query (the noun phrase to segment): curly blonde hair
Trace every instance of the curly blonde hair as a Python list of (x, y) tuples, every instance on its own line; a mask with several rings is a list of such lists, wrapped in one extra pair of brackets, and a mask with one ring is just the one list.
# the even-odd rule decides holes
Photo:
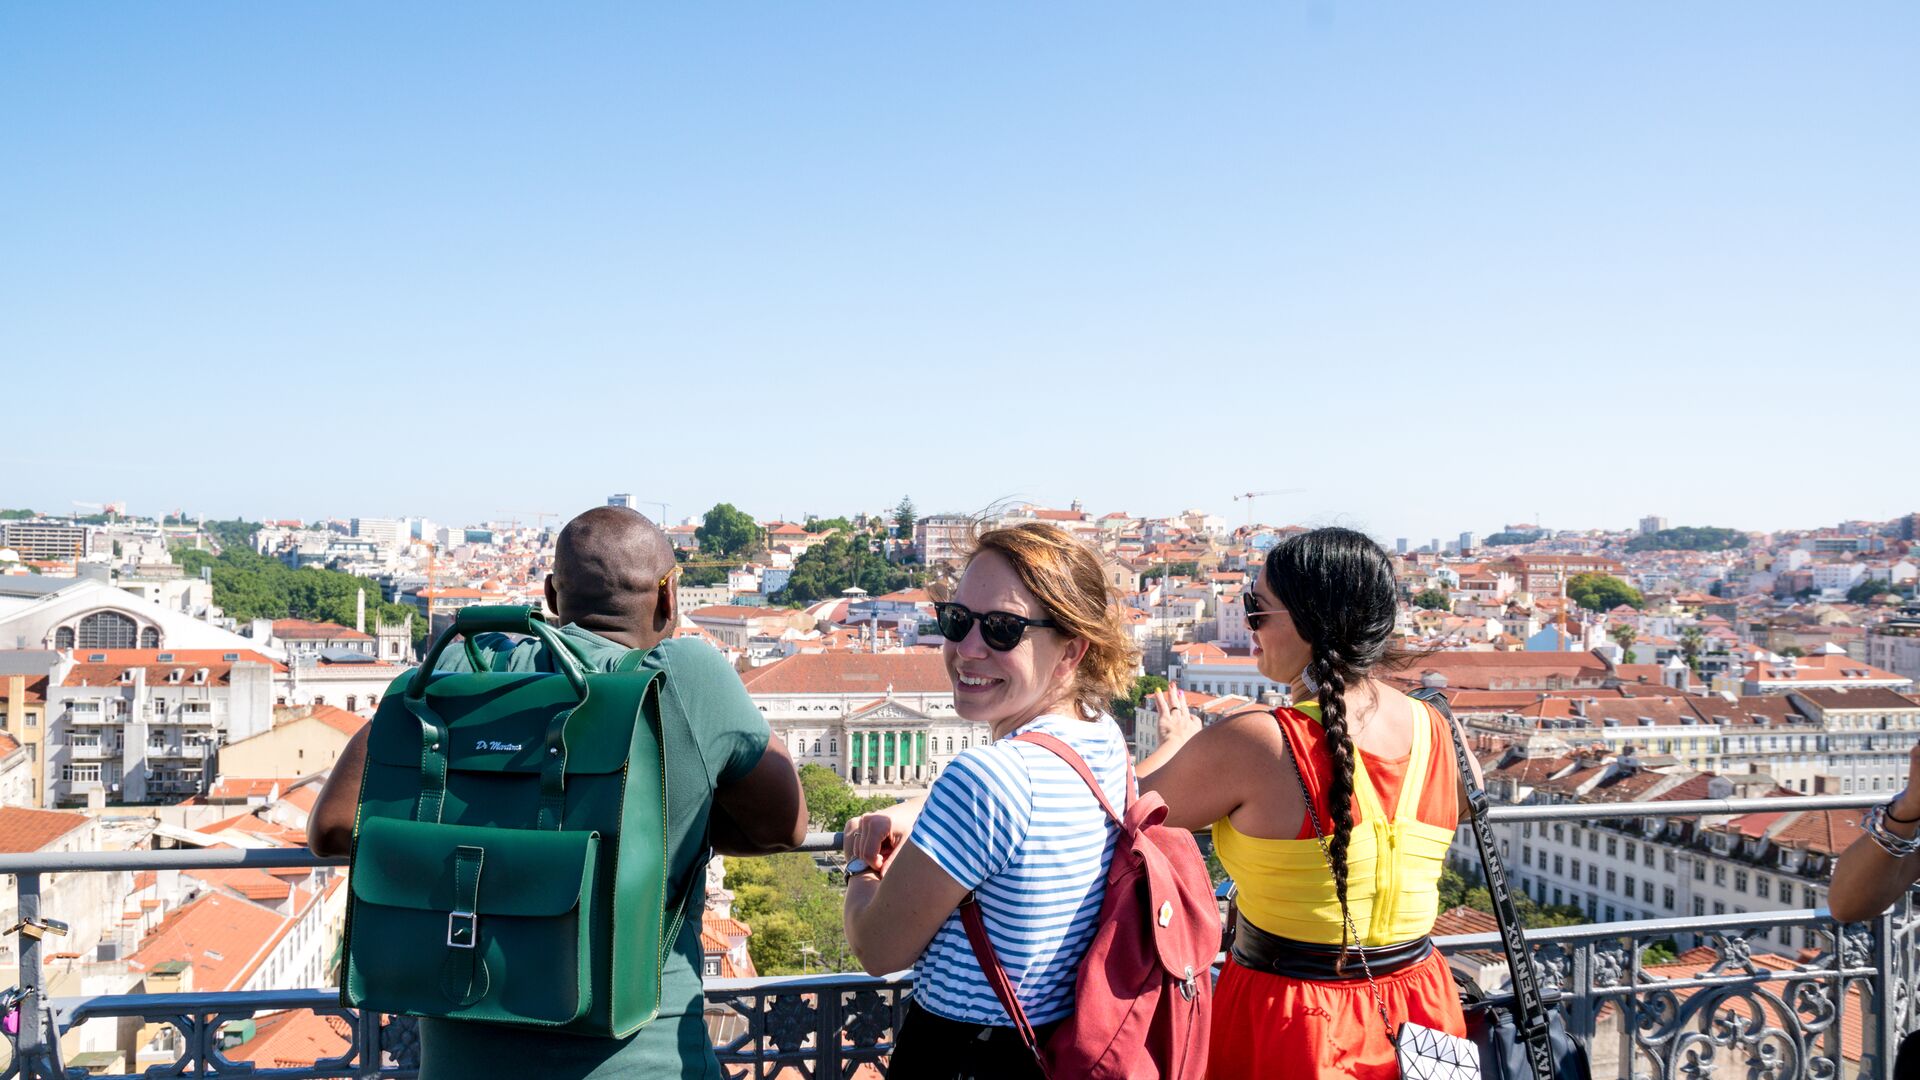
[(1113, 701), (1128, 693), (1139, 656), (1123, 623), (1097, 556), (1090, 548), (1061, 529), (1042, 522), (1027, 522), (980, 532), (967, 556), (968, 563), (985, 551), (995, 551), (1007, 559), (1026, 588), (1037, 598), (1060, 634), (1085, 641), (1089, 647), (1074, 672), (1074, 700), (1081, 717), (1092, 721), (1110, 710)]

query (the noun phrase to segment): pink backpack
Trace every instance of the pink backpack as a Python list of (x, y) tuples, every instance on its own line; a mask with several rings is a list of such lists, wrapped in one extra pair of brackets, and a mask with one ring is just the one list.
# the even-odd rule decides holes
[[(1212, 990), (1211, 967), (1220, 949), (1221, 923), (1205, 863), (1191, 832), (1163, 825), (1168, 809), (1158, 793), (1134, 794), (1124, 818), (1116, 814), (1085, 762), (1065, 742), (1044, 733), (1028, 732), (1014, 737), (1052, 751), (1076, 771), (1120, 830), (1110, 864), (1096, 934), (1079, 968), (1074, 1010), (1041, 1047), (992, 945), (980, 909), (970, 896), (961, 907), (962, 920), (978, 962), (1006, 1012), (1049, 1077), (1106, 1080), (1200, 1080), (1206, 1073)], [(1129, 792), (1135, 783), (1129, 766)]]

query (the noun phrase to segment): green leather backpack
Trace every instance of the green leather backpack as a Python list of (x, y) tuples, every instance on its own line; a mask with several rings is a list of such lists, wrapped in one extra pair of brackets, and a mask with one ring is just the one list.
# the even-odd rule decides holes
[[(670, 921), (667, 916), (667, 786), (657, 672), (633, 670), (644, 653), (630, 652), (615, 672), (586, 671), (564, 639), (527, 607), (468, 607), (433, 645), (421, 666), (395, 682), (372, 719), (351, 857), (343, 1000), (349, 1005), (391, 1013), (539, 1027), (583, 1035), (625, 1036), (655, 1018), (659, 1009), (661, 969), (686, 914), (687, 889)], [(533, 635), (543, 642), (558, 673), (487, 671), (468, 640), (474, 673), (433, 672), (449, 643), (488, 631)]]

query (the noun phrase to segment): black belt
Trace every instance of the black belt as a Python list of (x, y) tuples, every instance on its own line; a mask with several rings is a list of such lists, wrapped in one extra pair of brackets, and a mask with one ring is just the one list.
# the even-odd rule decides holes
[(1361, 956), (1376, 977), (1389, 975), (1425, 960), (1432, 951), (1431, 938), (1425, 935), (1404, 943), (1374, 947), (1348, 946), (1345, 972), (1335, 969), (1342, 951), (1338, 945), (1303, 942), (1274, 935), (1254, 926), (1241, 914), (1236, 924), (1230, 952), (1234, 963), (1247, 969), (1308, 981), (1338, 981), (1365, 977)]

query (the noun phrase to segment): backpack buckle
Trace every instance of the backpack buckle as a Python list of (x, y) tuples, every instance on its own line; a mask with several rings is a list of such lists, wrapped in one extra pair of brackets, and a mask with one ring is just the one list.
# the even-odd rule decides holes
[(477, 939), (477, 913), (465, 911), (454, 911), (449, 913), (447, 928), (446, 943), (447, 947), (470, 949), (475, 947)]
[(1179, 984), (1180, 992), (1185, 1000), (1192, 1001), (1197, 993), (1197, 977), (1192, 966), (1187, 965), (1184, 972), (1185, 978)]

